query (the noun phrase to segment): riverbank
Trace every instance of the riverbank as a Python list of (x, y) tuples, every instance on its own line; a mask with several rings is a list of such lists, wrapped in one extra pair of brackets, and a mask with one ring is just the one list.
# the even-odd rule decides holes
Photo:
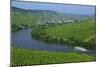
[(56, 43), (64, 45), (68, 44), (66, 45), (75, 46), (73, 47), (78, 46), (85, 48), (89, 50), (95, 50), (96, 48), (96, 42), (95, 27), (95, 21), (94, 23), (90, 23), (92, 22), (90, 21), (86, 22), (74, 23), (68, 23), (60, 25), (53, 27), (48, 27), (42, 26), (35, 28), (33, 28), (32, 35), (32, 37), (39, 40), (44, 41), (48, 43)]
[(87, 55), (88, 54), (81, 54), (74, 52), (65, 53), (61, 52), (49, 51), (42, 51), (29, 49), (17, 48), (12, 47), (12, 56), (11, 54), (12, 57), (11, 62), (12, 64), (10, 65), (15, 66), (22, 66), (26, 65), (24, 66), (30, 65), (45, 64), (53, 64), (57, 63), (55, 64), (60, 63), (67, 63), (82, 62), (95, 61), (96, 60), (95, 57)]

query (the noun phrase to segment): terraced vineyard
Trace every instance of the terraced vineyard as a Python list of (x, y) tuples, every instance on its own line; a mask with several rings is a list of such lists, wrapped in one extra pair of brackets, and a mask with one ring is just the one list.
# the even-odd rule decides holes
[(77, 62), (83, 62), (86, 61), (84, 62), (89, 61), (95, 61), (95, 57), (84, 54), (74, 53), (73, 52), (69, 53), (58, 52), (46, 51), (32, 50), (28, 49), (12, 48), (12, 64), (10, 65), (15, 66), (21, 66), (30, 65), (45, 64), (49, 64), (53, 63), (51, 64), (58, 63), (62, 63)]

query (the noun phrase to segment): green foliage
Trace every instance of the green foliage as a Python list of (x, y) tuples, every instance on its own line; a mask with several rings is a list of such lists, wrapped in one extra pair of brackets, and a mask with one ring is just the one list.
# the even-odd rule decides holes
[(29, 65), (42, 64), (49, 64), (53, 63), (51, 64), (56, 63), (64, 63), (67, 62), (65, 63), (74, 62), (78, 62), (91, 61), (95, 61), (95, 57), (84, 54), (75, 53), (73, 52), (69, 53), (59, 52), (45, 51), (34, 50), (26, 49), (16, 48), (12, 48), (12, 56), (11, 54), (12, 58), (11, 60), (12, 64), (10, 65), (17, 66)]

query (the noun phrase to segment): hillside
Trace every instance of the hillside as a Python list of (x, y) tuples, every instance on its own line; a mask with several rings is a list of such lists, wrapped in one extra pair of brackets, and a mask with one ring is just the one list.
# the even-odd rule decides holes
[(91, 16), (78, 15), (74, 14), (67, 14), (59, 13), (54, 11), (48, 10), (33, 10), (23, 9), (15, 7), (12, 7), (11, 10), (12, 12), (11, 13), (12, 17), (11, 15), (12, 21), (12, 23), (15, 24), (27, 24), (32, 26), (32, 25), (36, 24), (40, 24), (53, 23), (60, 23), (64, 22), (65, 23), (69, 22), (73, 22), (85, 20), (91, 17)]

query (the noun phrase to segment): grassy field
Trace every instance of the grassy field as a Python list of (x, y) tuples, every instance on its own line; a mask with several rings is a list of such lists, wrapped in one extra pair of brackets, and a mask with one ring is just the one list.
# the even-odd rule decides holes
[(50, 28), (48, 29), (46, 29), (47, 34), (50, 36), (54, 37), (67, 39), (71, 37), (73, 37), (77, 39), (86, 40), (92, 37), (95, 37), (95, 23), (91, 23), (87, 22), (86, 23), (84, 22), (82, 23), (70, 23), (59, 26)]
[(65, 63), (74, 62), (78, 62), (91, 61), (95, 61), (95, 57), (84, 54), (74, 53), (75, 52), (68, 53), (58, 52), (46, 51), (32, 50), (28, 49), (16, 48), (12, 48), (12, 62), (11, 60), (12, 64), (12, 65), (16, 66), (27, 65), (42, 64), (46, 64), (57, 63), (63, 63), (67, 62)]
[(34, 14), (35, 15), (29, 14), (25, 14), (17, 12), (14, 12), (10, 15), (12, 15), (11, 19), (12, 17), (12, 24), (20, 24), (18, 25), (22, 24), (31, 25), (31, 26), (36, 24), (38, 22), (39, 18), (39, 16), (38, 16)]

